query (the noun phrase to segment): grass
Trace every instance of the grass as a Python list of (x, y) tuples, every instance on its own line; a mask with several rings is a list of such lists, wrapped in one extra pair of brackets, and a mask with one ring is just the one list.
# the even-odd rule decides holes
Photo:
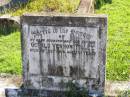
[(19, 74), (21, 74), (21, 60), (20, 62), (21, 58), (21, 54), (20, 41), (20, 32), (15, 32), (13, 33), (9, 34), (11, 35), (3, 36), (5, 35), (1, 36), (0, 37), (0, 72), (3, 73)]
[(130, 75), (130, 71), (129, 73), (130, 67), (130, 0), (113, 0), (112, 4), (108, 4), (103, 6), (100, 10), (97, 10), (97, 14), (98, 13), (108, 14), (108, 37), (107, 54), (107, 79), (112, 80), (128, 80)]
[(121, 92), (119, 96), (117, 97), (130, 97), (130, 90), (126, 91)]
[(10, 14), (15, 15), (22, 15), (23, 13), (36, 12), (46, 11), (48, 12), (52, 11), (59, 12), (64, 12), (69, 13), (67, 12), (71, 13), (74, 12), (79, 4), (80, 0), (30, 0), (30, 4), (29, 2), (28, 4), (24, 6), (24, 5), (20, 7), (21, 8), (14, 11), (10, 11), (9, 10)]
[(95, 0), (95, 9), (97, 9), (101, 8), (101, 6), (105, 5), (107, 3), (112, 3), (112, 0)]
[[(129, 72), (130, 66), (130, 0), (113, 0), (112, 4), (107, 4), (102, 6), (101, 9), (95, 11), (98, 13), (108, 14), (108, 36), (107, 55), (107, 66), (106, 64), (107, 71), (106, 78), (110, 80), (129, 80), (130, 70)], [(20, 35), (19, 32), (15, 32), (17, 33), (13, 33), (7, 36), (1, 36), (0, 39), (0, 72), (11, 73), (16, 74), (20, 74), (21, 72), (21, 59), (20, 43), (19, 39)], [(53, 2), (53, 0), (33, 0), (35, 1), (29, 3), (26, 7), (24, 6), (14, 12), (10, 12), (11, 14), (16, 15), (20, 15), (27, 12), (37, 12), (45, 10), (47, 11), (66, 12), (74, 12), (78, 5), (79, 1), (80, 0), (56, 0), (56, 2)], [(51, 3), (48, 1), (52, 1)]]

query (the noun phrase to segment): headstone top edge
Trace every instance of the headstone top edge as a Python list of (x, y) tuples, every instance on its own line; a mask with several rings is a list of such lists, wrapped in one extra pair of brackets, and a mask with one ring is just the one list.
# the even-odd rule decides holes
[(35, 16), (39, 17), (43, 16), (41, 17), (87, 17), (85, 18), (89, 17), (87, 18), (91, 17), (96, 18), (94, 17), (99, 18), (108, 18), (108, 15), (104, 14), (86, 14), (72, 13), (43, 13), (37, 14), (29, 13), (25, 13), (27, 14), (24, 14), (20, 17), (35, 17)]

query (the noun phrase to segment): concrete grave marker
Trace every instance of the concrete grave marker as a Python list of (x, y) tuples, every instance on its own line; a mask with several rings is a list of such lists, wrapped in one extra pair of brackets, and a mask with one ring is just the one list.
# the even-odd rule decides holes
[(75, 78), (82, 79), (90, 78), (91, 79), (96, 79), (101, 76), (100, 81), (101, 79), (104, 83), (104, 77), (100, 74), (104, 74), (105, 70), (105, 60), (106, 40), (107, 22), (106, 17), (100, 17), (92, 16), (88, 17), (82, 16), (77, 17), (73, 16), (53, 16), (23, 16), (22, 19), (22, 33), (23, 59), (24, 71), (25, 83), (26, 83), (30, 82), (33, 87), (39, 88), (39, 86), (42, 81), (40, 82), (40, 78), (49, 76), (62, 77), (71, 77), (75, 79)]
[(94, 15), (96, 16), (76, 15), (71, 15), (67, 16), (61, 15), (39, 15), (41, 16), (33, 15), (25, 15), (21, 17), (22, 30), (21, 34), (22, 46), (22, 52), (23, 60), (22, 58), (23, 66), (23, 79), (24, 83), (23, 84), (26, 89), (39, 89), (55, 91), (61, 91), (66, 90), (65, 85), (61, 84), (62, 80), (64, 84), (71, 80), (79, 83), (80, 87), (86, 87), (89, 91), (90, 92), (97, 91), (101, 93), (102, 94), (104, 94), (105, 73), (106, 53), (107, 28), (107, 18), (106, 16), (102, 16)]

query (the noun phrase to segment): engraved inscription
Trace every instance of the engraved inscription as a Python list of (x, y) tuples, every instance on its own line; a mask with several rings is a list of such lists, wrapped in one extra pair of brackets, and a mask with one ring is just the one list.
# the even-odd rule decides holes
[(30, 71), (33, 75), (34, 74), (39, 70), (40, 71), (36, 73), (43, 75), (42, 76), (50, 75), (57, 76), (85, 77), (96, 78), (98, 62), (97, 63), (98, 52), (97, 54), (98, 46), (98, 38), (97, 36), (98, 28), (86, 27), (70, 27), (52, 26), (30, 26), (30, 31), (28, 41), (29, 39), (29, 50), (30, 54), (29, 56), (30, 60), (30, 64), (34, 64), (30, 66)]

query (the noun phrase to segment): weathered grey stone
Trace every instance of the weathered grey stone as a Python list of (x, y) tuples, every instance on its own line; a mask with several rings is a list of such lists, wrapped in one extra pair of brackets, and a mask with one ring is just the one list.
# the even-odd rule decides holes
[(20, 29), (20, 17), (14, 17), (10, 15), (6, 14), (8, 15), (4, 15), (0, 16), (0, 31), (1, 35), (7, 35), (13, 32), (19, 31)]
[(90, 16), (82, 15), (74, 16), (76, 15), (66, 16), (52, 16), (54, 15), (49, 16), (43, 15), (39, 16), (31, 15), (26, 15), (21, 17), (22, 31), (22, 49), (23, 61), (24, 81), (24, 86), (28, 88), (41, 89), (59, 90), (63, 90), (66, 89), (59, 84), (62, 80), (64, 84), (70, 80), (76, 81), (81, 84), (81, 87), (87, 87), (88, 90), (93, 90), (104, 91), (105, 73), (106, 51), (107, 29), (107, 17), (105, 16)]
[[(6, 96), (7, 97), (75, 97), (74, 95), (69, 96), (68, 93), (69, 95), (69, 91), (56, 91), (52, 90), (54, 91), (50, 90), (47, 90), (43, 89), (45, 90), (39, 89), (7, 89), (5, 90)], [(76, 97), (105, 97), (102, 95), (102, 93), (95, 91), (90, 92), (83, 95), (87, 95), (85, 96), (81, 96), (82, 94), (81, 93), (83, 92), (79, 91), (75, 91), (78, 95)]]
[[(80, 90), (83, 88), (87, 89), (89, 95), (103, 95), (104, 93), (105, 74), (106, 52), (107, 30), (107, 16), (102, 16), (72, 15), (67, 16), (63, 15), (50, 15), (25, 15), (21, 17), (21, 27), (22, 31), (21, 35), (22, 49), (23, 76), (23, 85), (24, 89), (38, 90), (59, 91), (67, 91), (68, 89), (66, 86), (69, 81), (75, 84), (78, 88)], [(59, 97), (54, 95), (50, 97)], [(8, 95), (10, 90), (7, 90)], [(13, 93), (18, 93), (17, 91)], [(17, 97), (22, 97), (21, 95)], [(27, 96), (22, 96), (25, 97)], [(101, 97), (103, 96), (98, 96)]]
[(53, 91), (47, 90), (33, 89), (7, 89), (5, 90), (6, 94), (6, 97), (66, 97), (65, 94), (66, 94), (65, 91)]
[(21, 7), (22, 4), (27, 4), (28, 0), (0, 0), (0, 13), (6, 13), (7, 10), (12, 9), (12, 10), (16, 9), (17, 6), (17, 8)]
[(1, 16), (0, 15), (0, 20), (4, 20), (13, 21), (19, 24), (20, 26), (20, 17), (18, 16), (11, 16), (10, 14), (6, 14)]

